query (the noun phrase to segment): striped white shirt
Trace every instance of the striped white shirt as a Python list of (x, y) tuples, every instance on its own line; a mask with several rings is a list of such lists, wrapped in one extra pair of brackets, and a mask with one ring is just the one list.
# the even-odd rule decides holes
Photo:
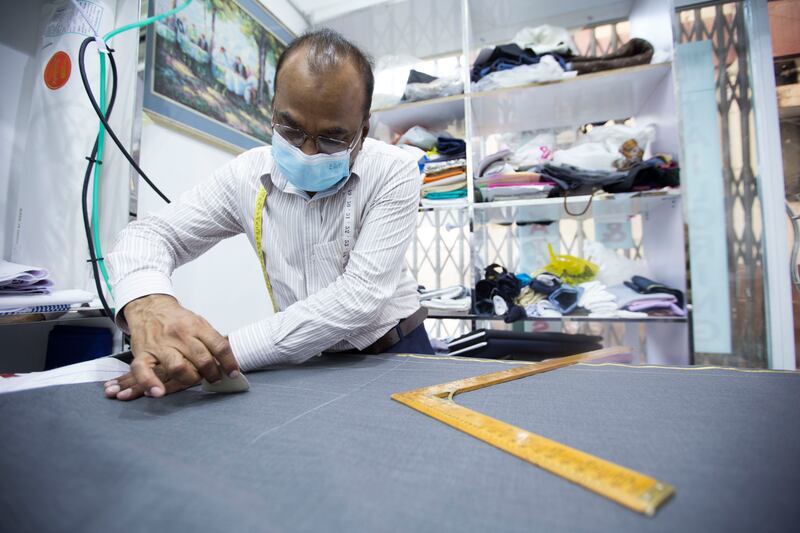
[[(333, 189), (315, 194), (313, 198), (292, 186), (274, 165), (269, 145), (245, 152), (156, 215), (132, 223), (121, 232), (111, 253), (106, 257), (118, 310), (136, 298), (151, 294), (174, 294), (170, 278), (174, 269), (204, 253), (221, 240), (245, 232), (254, 246), (254, 215), (257, 194), (262, 184), (268, 190), (263, 216), (262, 247), (279, 312), (228, 334), (232, 349), (243, 371), (280, 363), (301, 362), (326, 350), (364, 349), (420, 307), (416, 282), (405, 268), (405, 253), (415, 230), (420, 181), (415, 160), (400, 149), (373, 139), (365, 139), (350, 177)], [(345, 245), (345, 233), (349, 228), (355, 236), (348, 254)], [(118, 325), (128, 330), (121, 313), (117, 315)], [(346, 212), (352, 213), (353, 223), (345, 224)], [(255, 288), (269, 298), (264, 284)], [(349, 194), (351, 207), (346, 209)]]

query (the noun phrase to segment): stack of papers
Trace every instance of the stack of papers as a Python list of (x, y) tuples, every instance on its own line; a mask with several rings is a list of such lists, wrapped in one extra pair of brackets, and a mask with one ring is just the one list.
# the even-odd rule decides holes
[(13, 263), (0, 259), (0, 315), (32, 313), (61, 312), (68, 311), (72, 305), (91, 302), (95, 297), (93, 293), (81, 290), (53, 290), (53, 283), (46, 269), (32, 266)]
[(26, 294), (49, 294), (53, 285), (52, 281), (47, 270), (42, 268), (31, 266), (12, 263), (4, 260), (0, 260), (0, 295), (4, 295), (11, 294), (15, 295)]

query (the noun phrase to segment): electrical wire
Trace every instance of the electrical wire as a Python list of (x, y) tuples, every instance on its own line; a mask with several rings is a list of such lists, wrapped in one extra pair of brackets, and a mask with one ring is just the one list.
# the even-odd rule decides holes
[[(98, 259), (92, 233), (92, 226), (89, 218), (87, 196), (89, 183), (95, 163), (102, 164), (101, 160), (96, 159), (101, 138), (99, 133), (89, 156), (83, 183), (81, 200), (84, 229), (86, 236), (94, 278), (95, 286), (105, 314), (109, 319), (114, 320), (114, 314), (107, 302), (100, 281), (101, 276), (99, 271), (98, 262), (102, 261), (102, 257)], [(110, 99), (104, 117), (106, 121), (111, 115), (116, 98), (117, 88), (117, 71), (113, 55), (108, 53), (112, 74), (112, 82)], [(79, 53), (79, 63), (82, 68), (86, 48), (90, 42), (95, 41), (94, 37), (88, 37), (82, 42)], [(98, 207), (96, 204), (92, 206), (96, 211)]]
[[(129, 30), (143, 27), (175, 14), (188, 6), (193, 0), (188, 0), (180, 6), (161, 14), (113, 30), (100, 39), (97, 30), (78, 0), (70, 0), (95, 35), (86, 39), (81, 46), (79, 56), (79, 65), (82, 81), (88, 97), (100, 121), (98, 132), (88, 163), (82, 191), (82, 208), (86, 235), (95, 282), (96, 289), (106, 315), (113, 320), (113, 310), (109, 307), (99, 281), (101, 274), (110, 295), (112, 290), (102, 251), (99, 230), (100, 179), (102, 172), (102, 161), (104, 153), (104, 137), (107, 130), (117, 146), (136, 171), (165, 202), (171, 202), (146, 175), (123, 146), (108, 122), (116, 95), (116, 89), (118, 80), (116, 67), (111, 50), (106, 43), (114, 36)], [(86, 76), (85, 61), (85, 52), (89, 42), (97, 41), (100, 63), (100, 80), (99, 105), (94, 96)], [(108, 55), (112, 71), (112, 96), (107, 109), (106, 107), (106, 70), (105, 55)], [(94, 168), (94, 177), (92, 190), (93, 206), (90, 223), (86, 198), (92, 170)]]
[[(79, 57), (79, 67), (81, 79), (83, 83), (85, 91), (96, 114), (107, 132), (124, 156), (137, 172), (145, 181), (165, 202), (170, 203), (169, 199), (150, 179), (144, 172), (123, 145), (113, 130), (110, 126), (99, 105), (90, 86), (85, 66), (85, 47), (82, 43), (82, 48)], [(86, 44), (95, 40), (94, 37), (89, 37), (83, 42)], [(112, 54), (106, 54), (111, 58)]]

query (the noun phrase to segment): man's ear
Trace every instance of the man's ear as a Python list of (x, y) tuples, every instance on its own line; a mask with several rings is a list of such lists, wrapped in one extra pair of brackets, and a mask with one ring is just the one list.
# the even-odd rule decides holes
[(361, 142), (362, 146), (364, 141), (368, 136), (370, 129), (371, 113), (369, 113), (364, 123), (362, 134)]

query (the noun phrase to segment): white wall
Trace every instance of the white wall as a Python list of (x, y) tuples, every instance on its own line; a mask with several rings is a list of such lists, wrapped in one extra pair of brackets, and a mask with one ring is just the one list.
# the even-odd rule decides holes
[(12, 217), (9, 212), (9, 199), (15, 192), (11, 189), (10, 174), (11, 176), (13, 154), (23, 150), (30, 101), (26, 98), (24, 89), (33, 83), (34, 70), (33, 61), (36, 51), (37, 31), (42, 0), (32, 0), (25, 2), (3, 2), (0, 6), (0, 64), (3, 74), (0, 78), (0, 94), (2, 98), (0, 108), (0, 229), (0, 253), (5, 260), (10, 257)]
[[(172, 280), (181, 304), (206, 318), (219, 331), (226, 333), (264, 317), (272, 313), (258, 259), (246, 237), (241, 235), (220, 243), (198, 259), (176, 270)], [(233, 158), (236, 154), (174, 128), (146, 117), (143, 122), (141, 142), (140, 165), (173, 202), (183, 192), (211, 175), (213, 171)], [(261, 2), (296, 35), (305, 30), (305, 21), (286, 1)], [(141, 179), (139, 183), (138, 214), (141, 218), (164, 207), (164, 203)]]

